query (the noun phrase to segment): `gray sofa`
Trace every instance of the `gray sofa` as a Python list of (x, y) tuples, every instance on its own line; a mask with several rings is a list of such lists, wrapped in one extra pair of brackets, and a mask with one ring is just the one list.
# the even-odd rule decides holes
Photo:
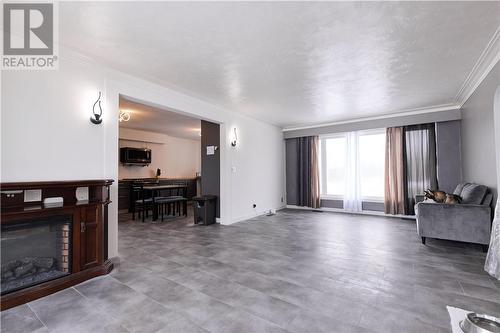
[(453, 205), (430, 202), (428, 200), (424, 201), (424, 196), (417, 196), (415, 208), (418, 234), (422, 239), (422, 243), (425, 244), (426, 238), (433, 238), (466, 242), (475, 243), (483, 245), (483, 251), (486, 251), (490, 240), (491, 222), (492, 217), (491, 210), (492, 195), (487, 187), (483, 185), (468, 183), (462, 183), (457, 186), (454, 193), (462, 198), (462, 203)]

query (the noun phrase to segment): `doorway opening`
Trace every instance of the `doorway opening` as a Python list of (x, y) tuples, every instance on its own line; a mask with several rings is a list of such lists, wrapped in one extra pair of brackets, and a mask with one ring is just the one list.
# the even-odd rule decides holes
[(119, 131), (118, 202), (119, 222), (151, 224), (165, 224), (169, 227), (194, 226), (194, 215), (197, 211), (199, 196), (210, 195), (214, 198), (210, 204), (214, 206), (216, 217), (220, 217), (220, 135), (220, 125), (172, 110), (147, 103), (124, 95), (119, 95)]

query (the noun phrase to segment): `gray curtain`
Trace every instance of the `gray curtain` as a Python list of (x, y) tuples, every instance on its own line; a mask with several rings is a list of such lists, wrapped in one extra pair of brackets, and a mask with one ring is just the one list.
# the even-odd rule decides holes
[(297, 160), (298, 166), (298, 201), (297, 205), (302, 206), (306, 206), (314, 208), (320, 208), (319, 170), (318, 145), (319, 140), (317, 136), (311, 136), (298, 138), (298, 156)]
[(405, 133), (405, 165), (406, 191), (406, 214), (410, 215), (414, 215), (415, 195), (419, 194), (423, 194), (424, 190), (429, 189), (437, 190), (436, 146), (435, 123), (430, 124), (414, 125), (404, 127)]

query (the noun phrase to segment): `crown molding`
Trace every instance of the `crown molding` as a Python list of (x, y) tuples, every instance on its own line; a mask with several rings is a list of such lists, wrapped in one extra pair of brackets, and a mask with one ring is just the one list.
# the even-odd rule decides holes
[(495, 32), (487, 45), (474, 65), (471, 71), (459, 90), (455, 98), (456, 103), (462, 107), (500, 59), (500, 25)]
[(445, 104), (428, 107), (418, 108), (401, 111), (394, 113), (386, 114), (378, 116), (366, 117), (352, 119), (334, 122), (316, 124), (304, 126), (292, 126), (283, 128), (283, 132), (316, 128), (354, 123), (384, 119), (416, 115), (439, 112), (454, 110), (457, 110), (461, 108), (461, 105), (451, 103), (449, 104)]

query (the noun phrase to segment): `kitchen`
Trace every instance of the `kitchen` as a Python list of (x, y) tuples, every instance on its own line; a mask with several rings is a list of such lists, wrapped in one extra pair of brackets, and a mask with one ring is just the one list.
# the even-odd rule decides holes
[(201, 194), (201, 166), (202, 162), (201, 143), (202, 120), (142, 103), (129, 98), (121, 97), (120, 104), (119, 147), (120, 153), (118, 192), (119, 221), (139, 220), (143, 222), (155, 222), (167, 220), (184, 220), (184, 223), (192, 223), (192, 199)]

